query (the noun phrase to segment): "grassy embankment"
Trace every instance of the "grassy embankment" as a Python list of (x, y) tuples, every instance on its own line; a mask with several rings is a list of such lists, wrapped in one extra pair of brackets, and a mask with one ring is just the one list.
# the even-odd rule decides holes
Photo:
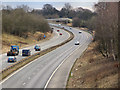
[(51, 37), (52, 31), (48, 24), (48, 23), (43, 16), (34, 14), (31, 13), (26, 11), (22, 8), (16, 8), (14, 9), (3, 9), (2, 12), (3, 17), (2, 18), (2, 22), (3, 20), (2, 25), (2, 49), (3, 53), (8, 51), (11, 45), (19, 45), (20, 47), (20, 48), (30, 45), (37, 43), (42, 40), (43, 42), (43, 37), (44, 33), (49, 39)]
[(72, 69), (68, 80), (67, 87), (68, 88), (114, 88), (118, 87), (118, 61), (114, 61), (112, 57), (110, 58), (106, 58), (101, 55), (101, 53), (99, 53), (96, 49), (98, 43), (96, 42), (92, 42), (94, 43), (91, 43), (87, 49), (81, 57), (77, 59)]
[[(8, 51), (9, 51), (11, 45), (19, 45), (20, 47), (21, 48), (29, 46), (35, 44), (40, 43), (46, 40), (48, 40), (54, 35), (52, 34), (49, 32), (48, 31), (45, 35), (48, 37), (45, 39), (43, 39), (43, 37), (44, 33), (40, 32), (36, 32), (35, 34), (29, 33), (28, 39), (27, 37), (25, 40), (25, 38), (17, 36), (4, 33), (2, 35), (2, 53), (4, 53)], [(41, 40), (38, 39), (42, 38), (41, 39)]]

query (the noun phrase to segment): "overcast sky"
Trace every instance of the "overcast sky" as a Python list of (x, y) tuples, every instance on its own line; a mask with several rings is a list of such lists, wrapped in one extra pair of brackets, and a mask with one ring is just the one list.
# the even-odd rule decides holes
[(81, 7), (89, 9), (93, 11), (93, 8), (94, 4), (98, 2), (98, 0), (1, 0), (3, 5), (8, 5), (13, 7), (14, 8), (19, 5), (23, 5), (23, 4), (28, 6), (33, 9), (33, 8), (36, 9), (41, 9), (42, 8), (44, 4), (51, 4), (51, 5), (59, 10), (63, 7), (65, 3), (69, 2), (73, 7), (74, 8)]

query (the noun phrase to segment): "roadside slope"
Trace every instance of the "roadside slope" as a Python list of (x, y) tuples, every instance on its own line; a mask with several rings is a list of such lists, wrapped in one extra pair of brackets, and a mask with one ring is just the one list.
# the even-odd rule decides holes
[(85, 52), (84, 55), (83, 55), (78, 59), (77, 60), (74, 65), (72, 69), (68, 80), (67, 87), (68, 88), (114, 88), (118, 87), (118, 63), (117, 61), (113, 61), (113, 59), (111, 58), (107, 59), (104, 57), (97, 51), (96, 50), (97, 43), (95, 42), (94, 42), (90, 44), (88, 48)]
[(48, 32), (45, 34), (46, 36), (45, 40), (44, 37), (43, 39), (44, 33), (40, 32), (37, 32), (33, 34), (32, 33), (28, 33), (28, 37), (26, 38), (21, 37), (13, 35), (12, 35), (5, 33), (2, 34), (2, 53), (4, 53), (8, 51), (9, 51), (11, 45), (18, 45), (21, 47), (19, 48), (27, 47), (34, 44), (40, 43), (46, 40), (48, 40), (53, 37), (54, 34), (53, 34), (49, 32)]

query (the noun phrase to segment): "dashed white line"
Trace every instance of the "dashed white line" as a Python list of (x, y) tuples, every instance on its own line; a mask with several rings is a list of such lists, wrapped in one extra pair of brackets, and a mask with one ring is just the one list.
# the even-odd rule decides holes
[(81, 47), (81, 46), (77, 48), (72, 52), (71, 51), (70, 55), (65, 58), (64, 59), (59, 65), (53, 72), (49, 78), (46, 84), (45, 85), (44, 90), (46, 90), (47, 87), (50, 81), (56, 72), (60, 67), (66, 60), (68, 58), (79, 48)]
[[(59, 65), (53, 72), (49, 78), (47, 82), (44, 87), (44, 90), (46, 90), (47, 87), (50, 81), (56, 72), (60, 67), (66, 60), (68, 58), (79, 48), (82, 46), (80, 44), (80, 47), (76, 48), (73, 52), (69, 53), (71, 54), (65, 58), (64, 59)], [(87, 35), (87, 37), (88, 37), (88, 36)]]

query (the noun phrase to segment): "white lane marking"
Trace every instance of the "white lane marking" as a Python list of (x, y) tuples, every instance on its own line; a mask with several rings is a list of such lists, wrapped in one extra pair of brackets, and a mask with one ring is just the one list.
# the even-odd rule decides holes
[[(47, 87), (50, 81), (56, 72), (60, 67), (66, 60), (68, 58), (73, 54), (76, 50), (84, 45), (86, 41), (85, 41), (83, 45), (79, 45), (81, 46), (77, 48), (72, 52), (71, 51), (70, 55), (63, 59), (63, 60), (59, 65), (53, 72), (49, 78), (46, 84), (45, 85), (44, 90), (46, 90)], [(86, 40), (87, 40), (87, 39), (86, 38)]]
[(37, 60), (37, 59), (27, 64), (16, 71), (9, 76), (4, 79), (4, 80), (0, 82), (0, 84), (4, 83), (4, 82), (17, 73), (29, 65)]
[[(14, 75), (26, 67), (33, 63), (37, 60), (38, 60), (38, 58), (34, 60), (22, 67), (16, 71), (14, 72), (10, 75), (0, 82), (1, 85), (3, 83)], [(48, 54), (50, 53), (48, 53), (44, 55), (42, 56), (44, 56)], [(39, 58), (41, 58), (40, 56)]]
[(44, 90), (46, 90), (47, 87), (49, 83), (53, 76), (60, 67), (65, 61), (66, 59), (70, 57), (73, 53), (75, 51), (80, 47), (76, 48), (71, 54), (70, 52), (70, 55), (63, 59), (63, 60), (59, 65), (53, 72), (49, 78), (46, 84), (45, 85)]
[[(35, 50), (31, 47), (34, 47), (34, 44), (33, 46), (25, 47), (20, 49), (20, 52), (19, 56), (15, 56), (18, 57), (22, 54), (22, 49), (30, 48), (33, 52)], [(6, 56), (7, 53), (2, 54), (0, 56), (1, 57), (3, 57), (3, 56), (4, 55), (5, 55), (4, 57), (6, 57), (4, 58), (8, 58)], [(55, 39), (59, 38), (59, 34), (57, 34), (57, 31), (55, 31), (57, 36)], [(5, 62), (6, 62), (7, 59), (3, 60), (2, 63)], [(34, 52), (30, 53), (32, 54), (33, 53), (34, 55)], [(19, 62), (21, 60), (20, 58)], [(7, 68), (6, 67), (4, 68), (3, 69)], [(21, 57), (24, 58), (26, 57)], [(49, 46), (48, 44), (47, 47), (48, 46)], [(42, 49), (41, 51), (43, 51)], [(1, 66), (3, 67), (3, 65)], [(2, 71), (1, 69), (0, 71)], [(57, 28), (56, 27), (56, 29), (57, 29)], [(49, 48), (50, 47), (48, 47), (48, 48)], [(12, 64), (11, 63), (11, 65), (12, 65)], [(46, 45), (45, 45), (45, 46), (46, 46)]]
[[(7, 77), (2, 81), (0, 83), (1, 85), (3, 83), (14, 75), (29, 65), (37, 60), (37, 59), (27, 64), (13, 73), (11, 75)], [(45, 55), (50, 54), (48, 53), (46, 54)], [(44, 56), (44, 55), (43, 55), (43, 56)]]
[[(16, 71), (14, 72), (10, 75), (0, 82), (0, 85), (6, 81), (14, 75), (23, 69), (31, 64), (37, 60), (38, 60), (38, 58), (36, 59), (22, 67)], [(50, 54), (48, 53), (46, 54), (45, 55)], [(40, 58), (41, 58), (41, 57), (40, 56)], [(43, 56), (44, 56), (44, 55), (43, 55)]]

